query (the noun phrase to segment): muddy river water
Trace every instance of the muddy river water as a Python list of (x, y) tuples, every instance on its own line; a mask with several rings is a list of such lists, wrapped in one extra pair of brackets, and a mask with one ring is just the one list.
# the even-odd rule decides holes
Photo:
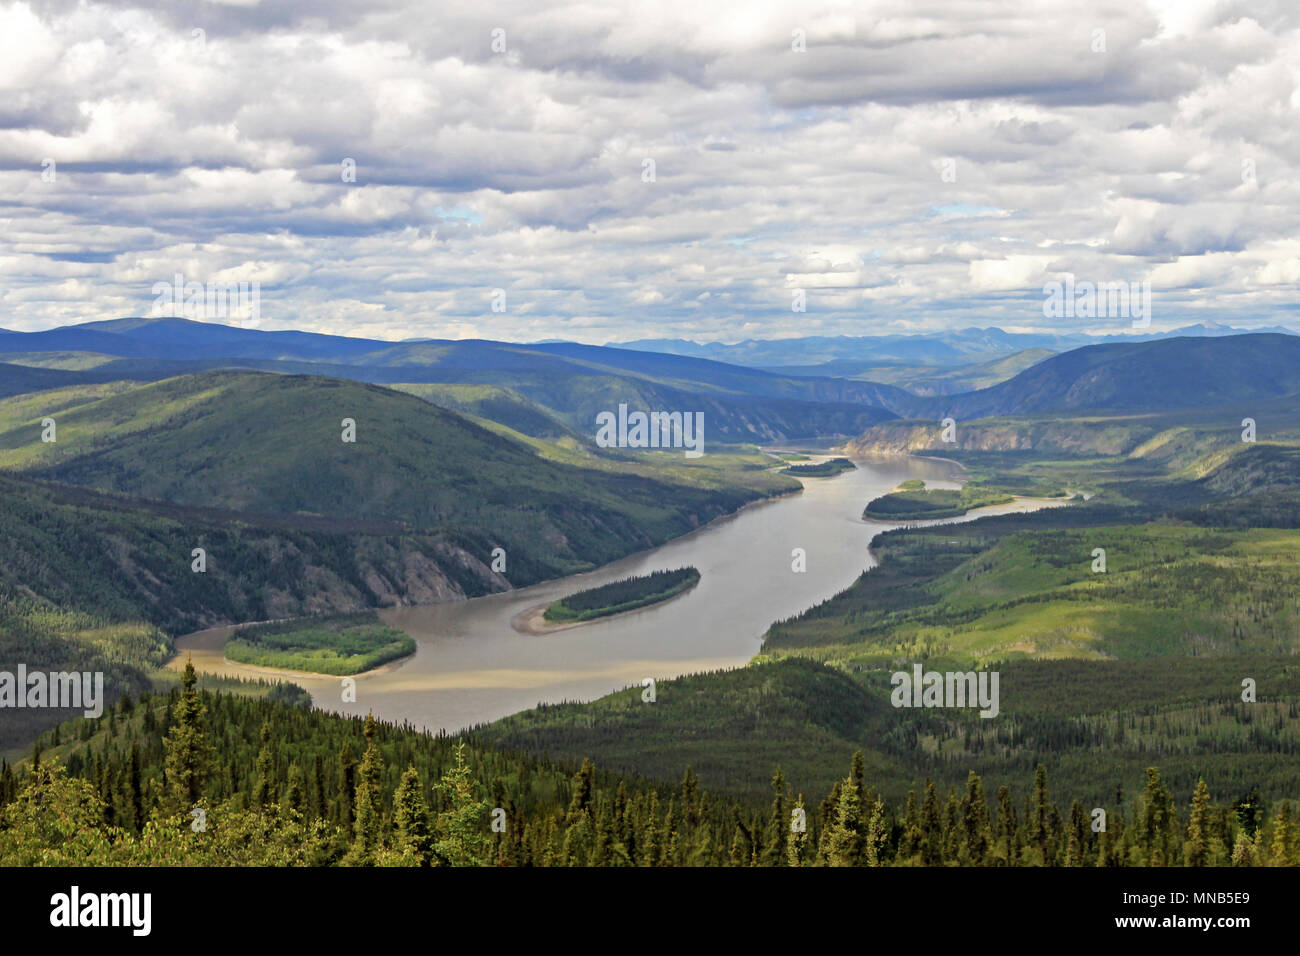
[[(410, 634), (418, 642), (415, 655), (356, 678), (356, 702), (344, 702), (340, 678), (298, 675), (291, 678), (311, 692), (315, 707), (346, 713), (373, 713), (389, 721), (409, 721), (420, 728), (452, 732), (547, 702), (588, 700), (650, 678), (661, 680), (691, 672), (745, 665), (760, 649), (762, 635), (773, 622), (790, 617), (846, 588), (874, 561), (867, 548), (873, 535), (893, 525), (861, 520), (864, 504), (908, 478), (923, 478), (934, 487), (955, 487), (956, 466), (934, 459), (901, 459), (884, 462), (857, 461), (858, 469), (831, 478), (805, 479), (803, 492), (757, 504), (664, 545), (582, 574), (505, 593), (452, 603), (384, 610), (381, 617)], [(626, 577), (689, 565), (701, 571), (700, 583), (684, 595), (657, 606), (546, 634), (520, 633), (511, 622), (522, 613), (571, 592)], [(221, 651), (230, 628), (218, 628), (178, 638), (175, 665), (191, 653), (198, 670), (245, 677), (285, 674), (226, 661)], [(1035, 509), (1049, 502), (1023, 499), (1011, 504), (983, 509), (967, 517)], [(804, 549), (807, 571), (792, 571), (795, 548)]]

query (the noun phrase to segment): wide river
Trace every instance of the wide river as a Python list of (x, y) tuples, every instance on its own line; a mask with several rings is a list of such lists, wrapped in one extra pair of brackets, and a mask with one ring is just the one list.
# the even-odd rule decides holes
[[(860, 518), (865, 503), (909, 478), (924, 478), (934, 487), (954, 487), (955, 465), (940, 460), (911, 458), (885, 462), (856, 461), (857, 469), (832, 478), (804, 480), (803, 492), (754, 505), (655, 549), (631, 556), (586, 573), (501, 594), (452, 603), (384, 610), (380, 616), (417, 640), (415, 655), (356, 678), (356, 702), (343, 702), (340, 679), (296, 674), (292, 679), (310, 691), (316, 707), (346, 713), (367, 713), (391, 721), (409, 721), (419, 728), (452, 732), (548, 702), (589, 700), (649, 678), (661, 680), (696, 671), (744, 666), (759, 650), (766, 628), (844, 590), (874, 561), (867, 547), (874, 534), (893, 526)], [(515, 631), (511, 621), (520, 613), (574, 591), (627, 577), (687, 565), (698, 567), (702, 578), (696, 588), (662, 605), (538, 636)], [(175, 666), (191, 653), (198, 670), (248, 678), (284, 674), (225, 661), (222, 650), (230, 628), (218, 628), (178, 638)], [(1013, 504), (982, 509), (974, 516), (1039, 508), (1047, 502), (1021, 499)], [(806, 554), (806, 572), (792, 571), (792, 551), (799, 547)]]

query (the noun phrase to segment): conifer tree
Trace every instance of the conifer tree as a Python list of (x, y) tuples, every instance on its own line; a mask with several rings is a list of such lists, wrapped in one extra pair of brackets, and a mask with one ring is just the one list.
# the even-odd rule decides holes
[(688, 830), (694, 828), (699, 822), (699, 808), (698, 779), (689, 765), (685, 771), (680, 787), (680, 806), (684, 827)]
[(779, 766), (771, 782), (774, 792), (772, 807), (763, 848), (762, 861), (763, 866), (785, 866), (788, 858), (787, 842), (790, 829), (790, 816), (786, 806), (786, 782)]
[(942, 862), (943, 822), (935, 785), (927, 778), (924, 802), (922, 806), (921, 819), (922, 840), (921, 845), (922, 862), (927, 866), (937, 866)]
[(969, 865), (980, 866), (986, 865), (992, 845), (992, 837), (990, 815), (981, 779), (973, 770), (968, 773), (966, 797), (963, 804), (964, 856)]
[(1004, 785), (997, 790), (996, 795), (999, 807), (998, 824), (999, 833), (1000, 855), (1005, 865), (1018, 866), (1020, 862), (1019, 824), (1009, 788)]
[(658, 793), (652, 790), (650, 794), (641, 836), (638, 843), (640, 865), (649, 867), (658, 866), (659, 844), (658, 816), (659, 812)]
[(1184, 864), (1190, 867), (1202, 867), (1208, 865), (1210, 857), (1211, 826), (1210, 809), (1210, 795), (1204, 779), (1200, 778), (1195, 789), (1189, 814), (1184, 852)]
[(143, 828), (145, 822), (144, 797), (142, 786), (142, 769), (140, 748), (137, 741), (133, 741), (131, 745), (127, 779), (127, 793), (130, 818), (130, 827), (137, 832)]
[(801, 815), (805, 822), (804, 829), (794, 829), (794, 815), (792, 814), (790, 823), (788, 824), (791, 828), (787, 843), (787, 865), (793, 867), (797, 867), (805, 865), (807, 839), (806, 822), (806, 811), (802, 794), (799, 795), (792, 808), (805, 812)]
[(359, 862), (369, 862), (380, 847), (382, 838), (382, 799), (380, 790), (383, 773), (383, 757), (376, 742), (377, 728), (372, 711), (366, 718), (363, 731), (367, 744), (357, 775), (355, 794), (355, 805), (356, 809), (354, 855)]
[(173, 812), (184, 813), (200, 803), (213, 755), (213, 746), (206, 728), (204, 705), (195, 690), (197, 677), (191, 660), (187, 660), (181, 679), (182, 691), (179, 701), (172, 709), (171, 724), (164, 739), (166, 751), (165, 772), (171, 797)]
[(943, 827), (942, 856), (941, 862), (951, 865), (963, 863), (962, 850), (964, 839), (962, 819), (963, 815), (960, 802), (953, 791), (949, 790), (945, 807)]
[(479, 866), (484, 862), (489, 841), (487, 835), (487, 819), (490, 808), (487, 802), (477, 798), (470, 768), (465, 759), (465, 744), (459, 741), (454, 751), (455, 762), (435, 787), (449, 803), (448, 809), (437, 816), (434, 852), (452, 866)]
[(1279, 807), (1275, 821), (1270, 853), (1272, 866), (1289, 866), (1297, 864), (1296, 853), (1296, 831), (1292, 816), (1292, 806), (1290, 800), (1283, 800)]
[(677, 866), (682, 862), (683, 842), (680, 833), (681, 824), (679, 811), (675, 795), (671, 795), (665, 817), (665, 825), (664, 850), (661, 858), (664, 866)]
[(253, 795), (253, 805), (260, 807), (265, 807), (276, 801), (276, 787), (274, 777), (274, 761), (272, 735), (269, 721), (263, 721), (260, 733), (260, 750), (256, 761), (255, 780)]
[(357, 761), (356, 752), (352, 739), (346, 739), (340, 751), (340, 766), (337, 789), (336, 817), (338, 822), (346, 831), (352, 832), (355, 821), (355, 809), (354, 796), (356, 784), (356, 775)]
[(852, 773), (841, 783), (839, 804), (827, 840), (826, 862), (833, 867), (843, 867), (862, 866), (866, 864), (866, 848), (861, 816), (860, 791)]
[(898, 854), (901, 859), (910, 863), (921, 851), (923, 837), (915, 790), (908, 790)]
[(1084, 865), (1084, 858), (1087, 847), (1087, 831), (1084, 819), (1084, 808), (1078, 799), (1072, 802), (1067, 839), (1065, 865), (1069, 867), (1079, 867)]
[(1161, 781), (1157, 768), (1149, 766), (1140, 811), (1139, 845), (1148, 866), (1169, 866), (1174, 864), (1177, 828), (1177, 818), (1171, 794)]
[(286, 798), (286, 803), (288, 807), (300, 813), (304, 810), (306, 802), (306, 787), (303, 773), (299, 765), (295, 763), (290, 765), (288, 773), (288, 786)]
[(1053, 854), (1051, 844), (1051, 821), (1052, 809), (1048, 799), (1046, 767), (1040, 763), (1035, 772), (1034, 793), (1031, 811), (1031, 831), (1030, 836), (1038, 855), (1040, 865), (1049, 866), (1053, 864)]
[(595, 771), (594, 764), (588, 759), (584, 759), (579, 771), (575, 774), (573, 793), (568, 810), (568, 819), (571, 824), (576, 821), (583, 815), (588, 813), (593, 796)]

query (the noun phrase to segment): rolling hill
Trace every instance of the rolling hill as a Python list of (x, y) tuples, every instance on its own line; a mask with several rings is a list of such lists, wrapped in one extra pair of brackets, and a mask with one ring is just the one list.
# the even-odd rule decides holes
[(1271, 333), (1213, 337), (1182, 337), (1149, 342), (1087, 346), (1048, 358), (1006, 381), (983, 390), (931, 400), (927, 407), (932, 417), (952, 416), (964, 420), (995, 416), (1095, 410), (1147, 412), (1270, 399), (1300, 391), (1300, 337)]
[[(528, 446), (415, 397), (376, 386), (327, 378), (244, 372), (211, 372), (142, 385), (95, 386), (20, 396), (0, 402), (0, 467), (19, 469), (35, 477), (111, 493), (242, 512), (374, 519), (422, 532), (466, 533), (482, 543), (494, 542), (518, 555), (520, 571), (538, 561), (556, 573), (592, 566), (682, 532), (784, 485), (783, 480), (757, 475), (749, 487), (707, 493), (634, 474), (581, 470), (541, 458)], [(41, 443), (39, 421), (48, 414), (58, 421), (57, 443)], [(342, 441), (343, 419), (355, 421), (355, 443)]]
[(815, 376), (784, 376), (703, 359), (566, 343), (523, 345), (477, 340), (391, 342), (298, 332), (268, 332), (169, 318), (112, 320), (34, 333), (0, 332), (0, 362), (9, 354), (29, 365), (42, 353), (58, 354), (65, 369), (79, 369), (67, 382), (149, 381), (208, 370), (242, 368), (297, 374), (314, 374), (379, 384), (489, 386), (519, 394), (582, 435), (591, 433), (596, 413), (624, 403), (645, 409), (703, 411), (715, 440), (727, 442), (769, 441), (825, 435), (850, 435), (912, 407), (912, 396), (893, 386)]

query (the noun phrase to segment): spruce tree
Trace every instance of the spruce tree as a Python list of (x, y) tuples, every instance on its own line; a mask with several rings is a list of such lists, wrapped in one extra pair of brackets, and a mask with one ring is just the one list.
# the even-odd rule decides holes
[(272, 751), (273, 745), (269, 721), (264, 720), (260, 732), (260, 750), (256, 761), (255, 780), (252, 802), (256, 807), (265, 807), (276, 801), (277, 789), (274, 777), (274, 756)]
[(924, 801), (922, 806), (921, 823), (922, 836), (921, 847), (922, 862), (927, 866), (936, 866), (942, 862), (943, 822), (935, 785), (931, 780), (927, 779)]
[(398, 850), (409, 854), (417, 865), (426, 866), (439, 862), (432, 855), (433, 836), (429, 810), (419, 775), (413, 764), (404, 773), (394, 796), (394, 821), (396, 828), (396, 841)]
[(991, 824), (989, 810), (980, 777), (972, 770), (968, 773), (967, 790), (963, 806), (964, 855), (968, 865), (981, 866), (986, 865), (992, 844)]
[(794, 829), (795, 814), (792, 814), (789, 822), (790, 830), (787, 845), (787, 864), (792, 867), (797, 867), (805, 865), (807, 839), (806, 824), (806, 812), (802, 794), (799, 795), (792, 808), (804, 812), (800, 815), (805, 822), (804, 828), (798, 830)]
[(923, 834), (917, 804), (916, 791), (909, 790), (907, 796), (901, 835), (899, 844), (898, 855), (902, 862), (912, 863), (920, 853), (923, 840)]
[(188, 659), (181, 678), (182, 692), (179, 700), (172, 709), (171, 723), (163, 742), (166, 750), (165, 771), (174, 813), (186, 813), (201, 802), (214, 750), (205, 722), (205, 708), (195, 689), (197, 679), (192, 660)]
[(1211, 835), (1210, 830), (1212, 825), (1211, 816), (1210, 795), (1204, 779), (1200, 778), (1195, 789), (1189, 814), (1184, 852), (1184, 865), (1191, 867), (1203, 867), (1209, 864)]
[(1292, 807), (1289, 800), (1282, 800), (1276, 816), (1270, 853), (1272, 866), (1289, 866), (1296, 865), (1296, 833), (1292, 815)]
[(383, 772), (383, 758), (376, 741), (377, 729), (372, 712), (366, 718), (363, 731), (367, 744), (357, 775), (355, 794), (355, 805), (356, 809), (354, 855), (359, 861), (369, 862), (380, 847), (382, 838), (382, 818), (381, 787)]
[(827, 840), (826, 862), (833, 867), (849, 867), (866, 865), (866, 847), (861, 817), (860, 790), (852, 774), (841, 783), (839, 804)]
[(1019, 824), (1009, 788), (1004, 785), (998, 788), (996, 795), (999, 807), (998, 823), (1000, 855), (1005, 865), (1012, 866), (1020, 866), (1020, 853)]
[[(459, 741), (454, 752), (456, 761), (435, 787), (447, 801), (448, 809), (438, 814), (436, 822), (437, 837), (433, 851), (452, 866), (480, 866), (484, 861), (489, 841), (487, 835), (487, 819), (490, 808), (487, 802), (477, 798), (476, 789), (471, 778), (471, 770), (465, 759), (465, 744)], [(579, 854), (575, 853), (570, 857), (570, 865), (582, 865), (586, 860), (575, 860)], [(587, 822), (588, 815), (583, 813), (583, 823)]]
[(762, 862), (763, 866), (785, 866), (788, 859), (788, 837), (790, 830), (790, 816), (786, 806), (785, 780), (779, 766), (771, 782), (774, 792), (773, 802), (763, 846)]
[(1149, 866), (1174, 866), (1177, 827), (1177, 818), (1171, 794), (1161, 781), (1157, 767), (1149, 767), (1147, 771), (1147, 783), (1144, 790), (1140, 814), (1139, 845)]

